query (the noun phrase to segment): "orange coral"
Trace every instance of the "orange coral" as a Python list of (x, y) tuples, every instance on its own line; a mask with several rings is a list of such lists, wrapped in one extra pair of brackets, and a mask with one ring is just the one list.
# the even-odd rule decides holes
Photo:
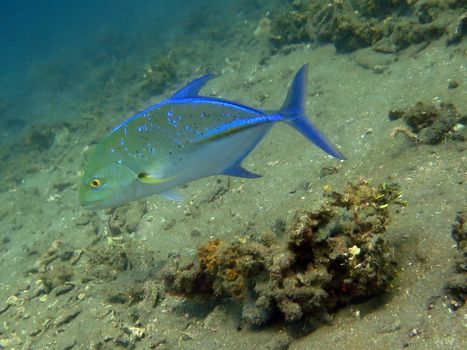
[(261, 239), (246, 238), (232, 242), (213, 240), (198, 248), (198, 262), (182, 266), (176, 262), (164, 275), (166, 290), (190, 296), (211, 294), (216, 297), (232, 297), (243, 303), (242, 318), (254, 325), (261, 325), (271, 319), (277, 309), (282, 313), (286, 321), (294, 321), (319, 314), (324, 310), (330, 312), (339, 306), (375, 295), (388, 287), (395, 272), (392, 250), (385, 241), (383, 235), (389, 222), (389, 203), (401, 203), (398, 185), (385, 183), (372, 188), (367, 180), (361, 179), (355, 184), (350, 183), (344, 192), (326, 192), (327, 202), (317, 211), (298, 212), (284, 239), (268, 235)]
[(235, 297), (239, 299), (241, 299), (244, 297), (245, 287), (245, 283), (243, 278), (239, 278), (234, 283), (229, 286), (230, 288), (229, 292)]
[(227, 268), (225, 271), (225, 276), (228, 281), (232, 281), (236, 279), (237, 279), (238, 275), (239, 275), (238, 270), (237, 270), (233, 268)]
[(211, 272), (215, 271), (219, 265), (219, 255), (218, 250), (222, 243), (220, 240), (216, 239), (208, 242), (204, 245), (199, 248), (198, 253), (198, 258), (202, 269), (207, 268), (205, 269)]

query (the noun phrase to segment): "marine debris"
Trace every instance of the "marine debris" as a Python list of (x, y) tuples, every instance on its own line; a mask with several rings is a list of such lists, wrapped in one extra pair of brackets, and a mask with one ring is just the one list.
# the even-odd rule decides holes
[(455, 224), (452, 227), (452, 236), (456, 243), (458, 249), (455, 264), (455, 272), (445, 285), (445, 289), (452, 299), (449, 304), (449, 305), (452, 310), (456, 310), (464, 306), (467, 299), (467, 228), (466, 224), (467, 216), (467, 212), (458, 212)]
[(274, 315), (280, 315), (288, 322), (315, 318), (325, 315), (338, 307), (383, 293), (389, 286), (395, 272), (394, 251), (383, 237), (390, 220), (389, 204), (394, 203), (405, 204), (400, 201), (401, 192), (396, 184), (382, 184), (373, 188), (367, 180), (362, 179), (357, 183), (348, 185), (343, 193), (329, 191), (325, 192), (326, 202), (319, 210), (298, 212), (283, 240), (270, 233), (265, 233), (259, 238), (240, 238), (233, 242), (211, 240), (199, 248), (196, 261), (182, 262), (180, 257), (169, 263), (163, 274), (167, 292), (190, 298), (201, 296), (231, 297), (243, 304), (242, 318), (252, 325), (261, 325), (271, 320)]
[[(462, 14), (465, 9), (465, 2), (458, 0), (421, 1), (401, 0), (384, 1), (372, 0), (330, 1), (326, 0), (310, 1), (296, 0), (284, 6), (278, 11), (271, 15), (271, 29), (270, 42), (277, 48), (295, 43), (312, 42), (333, 42), (338, 52), (349, 52), (360, 48), (372, 46), (374, 50), (387, 53), (395, 53), (413, 44), (428, 43), (448, 33), (447, 44), (454, 44), (460, 42), (465, 33), (465, 20)], [(452, 26), (452, 15), (459, 15), (460, 19), (456, 25)]]
[(467, 120), (467, 115), (462, 116), (452, 103), (428, 104), (423, 102), (417, 102), (414, 106), (404, 110), (391, 110), (389, 113), (389, 120), (403, 119), (409, 128), (397, 127), (392, 131), (391, 136), (394, 137), (401, 132), (414, 142), (425, 144), (438, 144), (449, 139), (462, 141), (466, 139), (465, 130), (465, 123)]

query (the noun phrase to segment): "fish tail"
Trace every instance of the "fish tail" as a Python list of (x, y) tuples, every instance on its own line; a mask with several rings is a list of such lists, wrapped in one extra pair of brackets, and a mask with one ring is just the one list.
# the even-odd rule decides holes
[(306, 115), (305, 106), (307, 91), (308, 69), (308, 64), (304, 64), (296, 74), (293, 80), (286, 99), (281, 109), (279, 110), (279, 114), (283, 117), (285, 122), (297, 130), (310, 141), (330, 155), (338, 159), (343, 160), (345, 159), (344, 155), (337, 149), (319, 129), (314, 126)]

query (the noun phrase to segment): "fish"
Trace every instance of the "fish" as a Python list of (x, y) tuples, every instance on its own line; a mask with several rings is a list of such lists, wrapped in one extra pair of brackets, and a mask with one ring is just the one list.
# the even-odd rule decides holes
[(304, 64), (297, 72), (292, 82), (284, 103), (278, 111), (269, 112), (249, 107), (229, 100), (199, 95), (200, 91), (215, 75), (209, 74), (197, 78), (176, 92), (170, 97), (137, 113), (114, 127), (95, 147), (88, 158), (81, 181), (79, 193), (79, 202), (84, 209), (94, 210), (120, 206), (128, 202), (159, 194), (173, 200), (181, 200), (180, 194), (176, 191), (177, 187), (204, 177), (216, 175), (224, 175), (252, 179), (262, 176), (243, 168), (242, 162), (267, 134), (275, 123), (282, 122), (294, 128), (312, 143), (336, 159), (345, 160), (344, 156), (318, 128), (314, 126), (306, 114), (305, 103), (307, 92), (308, 64)]

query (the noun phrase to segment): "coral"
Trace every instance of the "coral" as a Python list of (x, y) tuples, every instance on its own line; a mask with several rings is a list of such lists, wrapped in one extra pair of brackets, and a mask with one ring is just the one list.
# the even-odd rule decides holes
[[(57, 296), (58, 295), (68, 288), (73, 288), (74, 285), (70, 282), (73, 278), (75, 274), (72, 266), (80, 259), (82, 251), (74, 250), (68, 245), (59, 240), (55, 240), (47, 250), (39, 257), (34, 265), (25, 271), (28, 274), (38, 274), (38, 279), (36, 282), (36, 287), (33, 292), (34, 297), (44, 294), (48, 294), (54, 289)], [(35, 254), (34, 249), (29, 254)]]
[(265, 17), (263, 17), (259, 22), (253, 34), (256, 39), (260, 39), (267, 38), (270, 34), (271, 26), (271, 22), (269, 18)]
[(455, 272), (445, 285), (445, 289), (452, 299), (450, 303), (451, 309), (456, 310), (464, 306), (467, 299), (467, 227), (465, 224), (467, 220), (467, 212), (458, 212), (456, 222), (452, 227), (452, 237), (456, 242), (458, 250), (455, 263)]
[[(449, 31), (450, 23), (448, 16), (452, 14), (462, 13), (462, 6), (460, 1), (421, 1), (399, 0), (387, 1), (373, 0), (333, 1), (320, 0), (316, 1), (303, 1), (297, 0), (275, 12), (271, 17), (271, 43), (277, 48), (287, 45), (303, 42), (333, 42), (338, 52), (349, 52), (364, 47), (372, 46), (375, 50), (385, 52), (394, 52), (404, 49), (410, 45), (433, 40), (438, 38)], [(460, 20), (455, 30), (454, 38), (448, 43), (457, 43), (464, 34), (464, 21)]]
[(401, 203), (399, 188), (395, 185), (384, 184), (373, 188), (363, 179), (357, 184), (350, 184), (343, 193), (328, 191), (326, 204), (316, 212), (305, 211), (297, 213), (291, 228), (287, 231), (286, 238), (282, 240), (270, 233), (265, 233), (258, 239), (251, 238), (228, 242), (217, 240), (210, 241), (199, 248), (196, 262), (182, 264), (177, 259), (167, 266), (163, 274), (167, 292), (189, 297), (202, 296), (232, 297), (243, 304), (243, 318), (251, 324), (260, 325), (266, 322), (277, 312), (287, 321), (294, 321), (319, 315), (356, 300), (367, 298), (382, 292), (388, 287), (395, 270), (391, 249), (383, 238), (386, 227), (389, 223), (389, 203)]
[(151, 63), (146, 66), (145, 71), (143, 75), (143, 79), (140, 84), (140, 89), (145, 98), (148, 98), (160, 94), (165, 90), (169, 83), (173, 83), (177, 78), (177, 65), (173, 56), (169, 50), (169, 53), (163, 53), (156, 57)]
[(467, 116), (461, 116), (454, 105), (450, 103), (441, 103), (438, 105), (421, 102), (417, 102), (414, 106), (404, 110), (393, 110), (389, 112), (389, 120), (396, 120), (402, 118), (411, 130), (398, 130), (395, 134), (402, 132), (415, 141), (426, 144), (437, 144), (448, 139), (465, 140), (464, 132), (465, 134), (464, 126)]
[(102, 279), (108, 281), (112, 281), (117, 278), (119, 274), (132, 269), (132, 260), (131, 260), (128, 252), (129, 250), (126, 246), (123, 240), (108, 239), (108, 248), (105, 249), (91, 248), (86, 252), (89, 259), (90, 264), (86, 266), (87, 272), (95, 278)]
[(308, 16), (307, 15), (306, 9), (301, 3), (299, 4), (295, 3), (294, 9), (289, 11), (285, 10), (276, 15), (270, 22), (270, 39), (273, 44), (278, 47), (288, 44), (303, 42), (309, 40), (309, 35), (307, 29)]

